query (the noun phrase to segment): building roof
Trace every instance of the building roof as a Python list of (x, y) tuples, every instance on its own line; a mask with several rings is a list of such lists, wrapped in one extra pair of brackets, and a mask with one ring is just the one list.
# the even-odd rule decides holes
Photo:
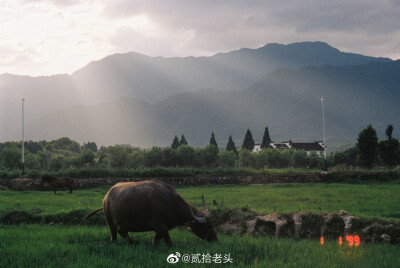
[(287, 149), (290, 148), (286, 145), (288, 144), (283, 143), (274, 143), (274, 145), (276, 148), (277, 149)]
[(317, 142), (313, 142), (315, 143), (292, 143), (292, 148), (300, 150), (311, 151), (323, 151), (324, 149), (323, 145)]

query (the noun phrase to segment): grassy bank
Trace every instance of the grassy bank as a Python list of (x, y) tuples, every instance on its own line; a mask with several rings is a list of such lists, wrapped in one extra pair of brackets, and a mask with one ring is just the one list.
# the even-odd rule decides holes
[[(40, 178), (43, 174), (47, 174), (58, 177), (87, 178), (112, 178), (151, 177), (188, 177), (198, 175), (216, 176), (237, 175), (260, 175), (264, 174), (303, 173), (311, 173), (315, 172), (319, 174), (320, 170), (300, 169), (291, 168), (281, 169), (271, 169), (233, 168), (202, 168), (180, 167), (157, 167), (149, 168), (127, 169), (113, 169), (93, 167), (94, 168), (81, 168), (61, 170), (57, 172), (47, 171), (30, 171), (28, 170), (25, 177), (30, 178)], [(21, 171), (17, 170), (0, 170), (0, 178), (7, 179), (11, 179), (21, 177)]]
[[(191, 204), (201, 208), (201, 196), (202, 192), (211, 207), (214, 200), (226, 207), (247, 207), (262, 213), (304, 211), (319, 212), (337, 212), (344, 209), (351, 214), (362, 217), (372, 217), (390, 220), (400, 221), (400, 184), (341, 184), (337, 183), (299, 184), (277, 184), (257, 186), (213, 186), (191, 187), (177, 187), (178, 192)], [(102, 200), (109, 187), (99, 187), (94, 189), (76, 190), (72, 195), (60, 190), (55, 196), (52, 192), (28, 191), (23, 192), (5, 191), (0, 191), (0, 218), (11, 211), (25, 211), (42, 217), (81, 210), (88, 211), (101, 207)]]
[[(166, 267), (170, 265), (166, 262), (168, 254), (177, 252), (184, 254), (230, 254), (233, 262), (230, 266), (239, 267), (249, 266), (256, 267), (396, 267), (400, 261), (399, 246), (372, 244), (366, 245), (362, 244), (358, 247), (338, 246), (336, 241), (328, 241), (322, 246), (316, 241), (296, 241), (288, 239), (260, 238), (220, 235), (218, 242), (211, 244), (196, 238), (188, 231), (176, 229), (170, 232), (174, 246), (168, 247), (162, 242), (158, 248), (151, 245), (152, 236), (134, 238), (137, 244), (132, 246), (123, 240), (113, 243), (109, 243), (109, 233), (106, 227), (62, 226), (20, 225), (22, 226), (3, 226), (0, 230), (0, 249), (0, 267), (69, 267)], [(194, 264), (184, 264), (180, 261), (173, 267), (187, 267)], [(226, 264), (214, 264), (214, 267), (229, 266)]]
[[(78, 267), (166, 267), (170, 265), (166, 261), (168, 255), (178, 252), (182, 254), (230, 254), (233, 264), (211, 264), (211, 266), (254, 267), (397, 267), (400, 260), (399, 245), (377, 244), (362, 244), (358, 247), (339, 246), (337, 241), (327, 240), (322, 247), (317, 240), (304, 240), (278, 239), (267, 237), (254, 237), (246, 235), (224, 235), (219, 232), (219, 241), (211, 244), (198, 239), (184, 228), (173, 229), (170, 233), (174, 245), (170, 248), (163, 243), (158, 247), (153, 247), (151, 243), (153, 234), (144, 237), (142, 233), (132, 233), (131, 237), (138, 243), (132, 246), (120, 238), (117, 243), (110, 243), (109, 231), (101, 214), (97, 218), (97, 225), (82, 225), (82, 220), (87, 212), (100, 207), (103, 198), (109, 187), (99, 187), (94, 189), (76, 190), (72, 195), (62, 190), (55, 195), (51, 192), (29, 191), (22, 192), (0, 191), (0, 218), (13, 211), (26, 212), (29, 217), (36, 217), (37, 222), (43, 224), (32, 224), (8, 225), (0, 222), (0, 267)], [(247, 207), (263, 213), (303, 211), (324, 212), (336, 212), (342, 208), (353, 215), (400, 221), (400, 184), (339, 184), (335, 183), (301, 184), (292, 183), (256, 186), (223, 186), (177, 187), (178, 192), (191, 204), (202, 208), (201, 193), (204, 193), (210, 209), (214, 200), (225, 207), (235, 208)], [(197, 264), (185, 264), (180, 261), (173, 266), (186, 267)]]

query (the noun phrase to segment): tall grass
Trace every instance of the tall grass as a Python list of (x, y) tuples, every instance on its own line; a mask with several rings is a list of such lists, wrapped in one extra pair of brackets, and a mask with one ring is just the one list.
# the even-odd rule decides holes
[[(127, 169), (113, 169), (94, 167), (89, 168), (82, 168), (66, 169), (55, 172), (49, 171), (28, 171), (25, 177), (32, 178), (39, 178), (44, 174), (60, 177), (85, 178), (127, 178), (140, 177), (144, 178), (149, 177), (188, 177), (198, 175), (218, 176), (235, 175), (250, 175), (265, 174), (269, 170), (260, 170), (248, 168), (242, 168), (238, 169), (234, 168), (225, 168), (221, 167), (217, 168), (210, 168), (178, 167), (155, 167), (149, 168)], [(14, 178), (21, 177), (21, 173), (16, 170), (7, 171), (5, 170), (0, 170), (0, 178), (10, 179)]]
[[(326, 212), (337, 212), (344, 209), (352, 215), (400, 221), (400, 184), (367, 184), (309, 183), (305, 184), (297, 183), (277, 184), (254, 186), (246, 186), (240, 185), (188, 187), (176, 186), (177, 191), (191, 204), (198, 207), (202, 207), (201, 194), (204, 194), (210, 207), (214, 201), (227, 207), (247, 207), (263, 213), (271, 213), (275, 211), (284, 213), (297, 211)], [(0, 216), (12, 211), (25, 211), (42, 217), (81, 210), (88, 211), (101, 207), (102, 200), (110, 187), (99, 187), (93, 189), (75, 190), (73, 194), (68, 194), (68, 191), (58, 191), (56, 195), (51, 192), (29, 191), (22, 192), (6, 191), (0, 191)]]
[[(1, 226), (0, 231), (0, 267), (147, 267), (167, 267), (173, 265), (166, 262), (167, 256), (172, 253), (178, 252), (182, 254), (230, 254), (233, 262), (231, 265), (214, 263), (208, 266), (217, 267), (226, 266), (237, 267), (397, 267), (400, 260), (399, 246), (372, 244), (366, 245), (362, 244), (358, 247), (338, 246), (336, 241), (328, 241), (322, 246), (317, 241), (281, 239), (244, 237), (235, 235), (230, 236), (220, 235), (218, 242), (212, 244), (198, 239), (185, 230), (177, 229), (170, 232), (174, 245), (169, 247), (162, 243), (157, 247), (151, 245), (152, 236), (134, 237), (141, 234), (133, 234), (133, 238), (136, 243), (133, 247), (119, 237), (119, 241), (115, 243), (109, 242), (109, 232), (106, 227), (64, 226), (20, 225), (22, 226)], [(199, 264), (185, 264), (180, 261), (174, 267), (195, 267)]]

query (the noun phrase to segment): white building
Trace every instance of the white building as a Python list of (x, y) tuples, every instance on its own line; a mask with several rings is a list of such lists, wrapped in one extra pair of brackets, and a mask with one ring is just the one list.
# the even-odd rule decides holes
[[(274, 143), (274, 142), (270, 143), (270, 148), (277, 149), (288, 149), (303, 150), (307, 152), (307, 155), (311, 154), (311, 152), (314, 152), (321, 156), (322, 154), (323, 156), (324, 149), (324, 145), (322, 141), (318, 141), (311, 143), (294, 143), (290, 141), (283, 141), (285, 142), (278, 143)], [(255, 144), (252, 152), (257, 152), (261, 151), (261, 144)]]

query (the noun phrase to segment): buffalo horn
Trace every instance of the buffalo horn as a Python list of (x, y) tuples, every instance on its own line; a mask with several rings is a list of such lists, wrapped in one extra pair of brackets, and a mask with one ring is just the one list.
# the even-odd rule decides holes
[(208, 208), (205, 201), (204, 195), (202, 193), (202, 198), (203, 204), (205, 211), (208, 211)]
[(200, 223), (206, 223), (207, 219), (204, 217), (197, 217), (193, 212), (192, 208), (188, 208), (190, 209), (190, 212), (192, 216), (194, 219), (195, 220)]

